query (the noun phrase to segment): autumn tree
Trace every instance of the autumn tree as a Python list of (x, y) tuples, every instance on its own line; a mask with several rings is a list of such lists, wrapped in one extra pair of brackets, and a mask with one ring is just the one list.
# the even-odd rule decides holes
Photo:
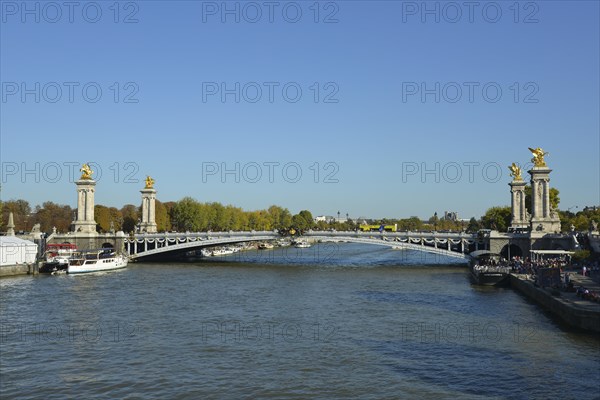
[(121, 215), (123, 220), (121, 229), (125, 232), (129, 233), (130, 232), (135, 232), (136, 227), (139, 216), (139, 210), (137, 206), (131, 204), (127, 204), (121, 208)]
[(157, 225), (157, 231), (162, 232), (171, 230), (171, 225), (170, 220), (169, 213), (166, 206), (161, 202), (159, 200), (155, 200), (155, 221)]
[(32, 223), (39, 223), (40, 225), (41, 231), (50, 233), (54, 227), (55, 227), (58, 232), (69, 232), (71, 224), (74, 218), (74, 209), (73, 211), (69, 205), (61, 205), (51, 202), (45, 202), (40, 206), (36, 206), (34, 213), (32, 216)]
[(121, 211), (114, 207), (108, 207), (101, 205), (95, 205), (94, 210), (95, 221), (96, 221), (98, 231), (103, 233), (122, 230), (123, 220), (122, 216)]
[(32, 225), (29, 220), (31, 213), (31, 208), (30, 204), (25, 200), (20, 199), (16, 200), (11, 200), (3, 202), (2, 211), (2, 216), (3, 226), (7, 225), (9, 213), (12, 212), (16, 231), (27, 231), (31, 229)]

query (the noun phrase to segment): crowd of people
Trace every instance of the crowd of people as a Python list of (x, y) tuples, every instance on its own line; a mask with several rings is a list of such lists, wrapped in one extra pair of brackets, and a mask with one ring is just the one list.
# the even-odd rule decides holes
[(597, 280), (600, 276), (600, 266), (598, 261), (590, 262), (579, 265), (571, 264), (570, 260), (565, 256), (548, 258), (533, 261), (529, 258), (523, 259), (519, 257), (515, 257), (510, 260), (501, 260), (501, 263), (510, 266), (512, 272), (527, 275), (531, 277), (536, 285), (540, 284), (538, 272), (540, 268), (557, 268), (560, 272), (560, 282), (553, 282), (551, 285), (552, 288), (575, 293), (580, 298), (596, 302), (600, 302), (600, 293), (596, 291), (579, 284), (575, 284), (572, 279), (573, 274), (591, 277)]
[[(600, 303), (600, 292), (590, 289), (580, 284), (576, 289), (573, 284), (570, 278), (572, 272), (565, 272), (565, 284), (568, 291), (575, 292), (578, 297), (588, 300)], [(580, 265), (581, 271), (574, 270), (573, 273), (581, 274), (582, 276), (586, 276), (591, 278), (598, 282), (600, 275), (600, 266), (598, 261), (591, 263), (584, 263), (581, 267)]]

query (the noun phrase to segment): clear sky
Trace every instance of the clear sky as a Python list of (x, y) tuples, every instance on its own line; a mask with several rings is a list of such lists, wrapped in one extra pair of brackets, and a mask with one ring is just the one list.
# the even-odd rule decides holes
[(531, 156), (527, 147), (543, 147), (552, 170), (552, 186), (560, 190), (561, 208), (600, 204), (599, 1), (473, 2), (342, 1), (250, 2), (154, 1), (40, 2), (2, 1), (0, 33), (2, 200), (23, 198), (35, 205), (47, 200), (75, 206), (76, 194), (72, 179), (74, 163), (92, 162), (98, 178), (96, 202), (111, 206), (139, 203), (145, 175), (154, 177), (160, 201), (177, 200), (189, 195), (201, 201), (217, 201), (251, 210), (278, 204), (295, 213), (305, 208), (316, 214), (385, 217), (431, 216), (434, 212), (457, 211), (460, 218), (479, 217), (492, 205), (510, 205), (508, 165), (516, 161), (526, 169)]

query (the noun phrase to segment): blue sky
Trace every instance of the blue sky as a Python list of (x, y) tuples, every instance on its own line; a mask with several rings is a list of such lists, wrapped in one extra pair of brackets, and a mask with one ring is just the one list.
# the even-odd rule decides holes
[[(97, 185), (96, 203), (119, 207), (139, 203), (145, 175), (154, 177), (160, 201), (177, 200), (188, 195), (202, 201), (216, 201), (256, 210), (276, 203), (296, 212), (306, 208), (317, 214), (383, 217), (431, 216), (435, 212), (458, 211), (460, 217), (481, 216), (489, 206), (510, 204), (508, 165), (516, 161), (525, 167), (531, 157), (527, 147), (540, 147), (549, 152), (552, 186), (560, 189), (561, 208), (600, 204), (599, 2), (591, 1), (481, 2), (471, 11), (461, 2), (406, 2), (400, 1), (272, 2), (272, 16), (266, 2), (134, 1), (78, 2), (71, 11), (61, 2), (1, 2), (0, 38), (2, 199), (24, 198), (35, 205), (47, 200), (75, 206), (75, 188), (69, 177), (73, 164), (91, 161), (102, 174)], [(233, 13), (223, 13), (225, 4)]]

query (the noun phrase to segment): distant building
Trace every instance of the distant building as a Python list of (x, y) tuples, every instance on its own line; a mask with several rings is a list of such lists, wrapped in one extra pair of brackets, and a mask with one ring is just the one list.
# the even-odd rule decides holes
[(347, 218), (343, 217), (338, 218), (334, 216), (326, 216), (322, 215), (324, 216), (318, 216), (314, 218), (314, 222), (317, 223), (321, 221), (323, 221), (327, 223), (336, 223), (334, 222), (345, 223), (347, 220)]
[(459, 221), (458, 214), (457, 212), (453, 212), (445, 211), (444, 214), (443, 220), (452, 221)]
[(314, 218), (314, 222), (317, 223), (322, 221), (328, 223), (337, 221), (336, 220), (336, 218), (332, 216), (328, 216), (322, 215), (323, 216), (318, 216)]

